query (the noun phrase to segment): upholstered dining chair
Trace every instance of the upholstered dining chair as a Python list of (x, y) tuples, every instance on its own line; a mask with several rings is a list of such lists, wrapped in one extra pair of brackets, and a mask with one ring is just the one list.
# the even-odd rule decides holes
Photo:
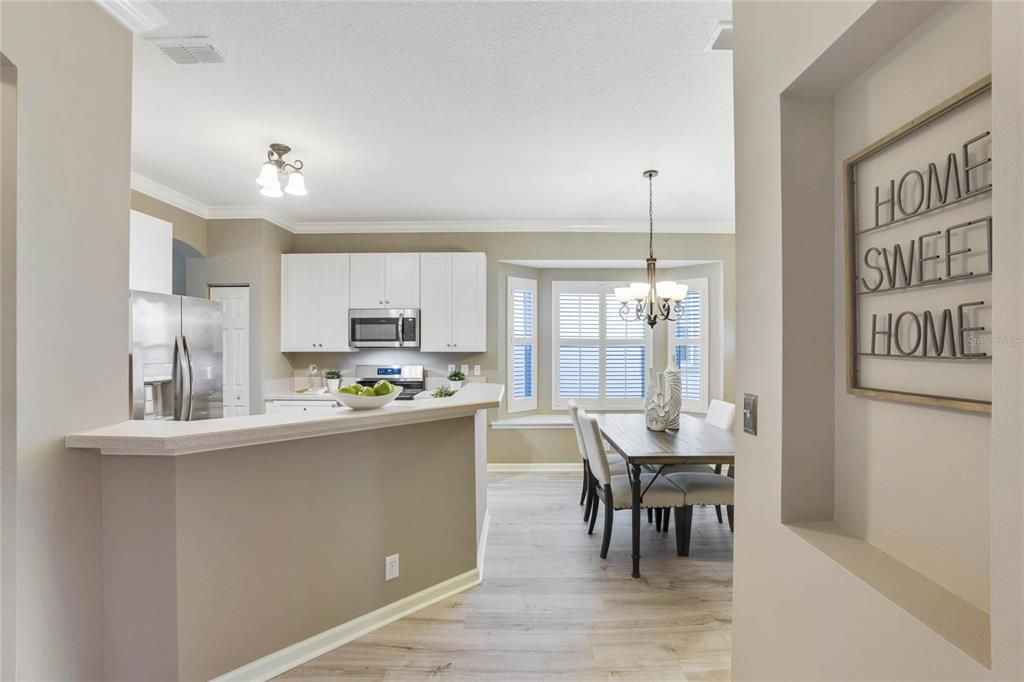
[(689, 556), (689, 551), (692, 521), (692, 509), (694, 505), (715, 505), (717, 509), (722, 505), (727, 505), (730, 531), (734, 530), (734, 482), (732, 478), (717, 473), (703, 472), (683, 472), (666, 475), (666, 479), (685, 493), (686, 504), (683, 510), (681, 522), (678, 514), (676, 518), (677, 539), (681, 534), (683, 538), (681, 556)]
[[(568, 405), (570, 417), (576, 436), (579, 453), (582, 459), (583, 467), (583, 480), (581, 493), (580, 504), (585, 505), (584, 512), (584, 521), (588, 521), (592, 510), (596, 508), (596, 503), (593, 498), (592, 474), (584, 446), (578, 415), (582, 411), (575, 400), (568, 400)], [(608, 460), (610, 469), (613, 475), (625, 474), (627, 469), (625, 461), (616, 453), (608, 453)], [(604, 447), (602, 438), (602, 447)]]
[[(590, 467), (595, 503), (590, 516), (588, 533), (592, 534), (596, 521), (598, 501), (605, 505), (603, 537), (600, 555), (602, 559), (607, 558), (610, 542), (615, 510), (632, 508), (632, 491), (630, 474), (613, 475), (610, 470), (607, 453), (603, 445), (598, 421), (580, 409), (578, 416), (583, 441)], [(674, 509), (676, 514), (676, 532), (677, 554), (683, 556), (686, 549), (683, 536), (684, 522), (683, 513), (686, 503), (685, 493), (664, 477), (649, 473), (642, 473), (640, 483), (645, 491), (642, 504), (645, 508)]]
[[(736, 408), (735, 404), (720, 400), (712, 399), (709, 404), (708, 411), (705, 418), (705, 423), (712, 425), (727, 431), (732, 431), (735, 416)], [(718, 522), (722, 524), (722, 505), (716, 505), (715, 508)], [(723, 466), (719, 464), (713, 468), (716, 474), (723, 474)], [(733, 467), (730, 467), (730, 474), (734, 475)]]

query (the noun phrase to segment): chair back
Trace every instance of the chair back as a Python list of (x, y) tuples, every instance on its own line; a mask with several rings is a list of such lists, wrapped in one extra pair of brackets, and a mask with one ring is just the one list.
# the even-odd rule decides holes
[(735, 404), (724, 401), (713, 399), (709, 405), (708, 411), (706, 415), (705, 422), (711, 425), (728, 431), (732, 431), (735, 414)]
[(587, 455), (582, 437), (582, 433), (578, 414), (580, 409), (576, 401), (571, 399), (567, 402), (569, 410), (570, 418), (575, 432), (577, 443), (579, 453), (582, 459), (587, 460)]
[(584, 445), (591, 471), (594, 476), (600, 484), (605, 485), (609, 484), (611, 479), (610, 469), (600, 430), (597, 419), (587, 414), (581, 408), (577, 413)]

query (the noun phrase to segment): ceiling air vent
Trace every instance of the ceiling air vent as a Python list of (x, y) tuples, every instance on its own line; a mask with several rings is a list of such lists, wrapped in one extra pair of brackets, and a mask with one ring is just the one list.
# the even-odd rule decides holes
[(716, 51), (733, 51), (733, 29), (731, 21), (720, 21), (716, 27), (708, 43), (705, 48), (705, 52)]
[(192, 37), (190, 38), (156, 38), (148, 40), (157, 48), (177, 64), (208, 64), (224, 62), (224, 58), (208, 37)]

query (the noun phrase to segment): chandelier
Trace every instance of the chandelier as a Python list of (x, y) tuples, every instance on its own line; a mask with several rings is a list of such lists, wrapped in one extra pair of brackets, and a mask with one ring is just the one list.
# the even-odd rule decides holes
[(625, 321), (633, 320), (644, 321), (653, 329), (659, 320), (676, 321), (682, 315), (683, 309), (682, 301), (686, 298), (688, 286), (671, 281), (657, 281), (656, 262), (653, 249), (653, 178), (658, 175), (658, 170), (646, 170), (643, 174), (649, 181), (649, 255), (646, 261), (647, 282), (632, 283), (627, 287), (615, 287), (615, 294), (621, 305), (619, 313), (621, 319)]
[(299, 159), (295, 163), (285, 162), (283, 157), (292, 150), (289, 146), (279, 143), (269, 144), (269, 149), (267, 153), (267, 161), (262, 164), (259, 175), (256, 181), (261, 186), (260, 195), (279, 199), (285, 193), (296, 196), (306, 196), (308, 193), (306, 189), (302, 172), (303, 162)]

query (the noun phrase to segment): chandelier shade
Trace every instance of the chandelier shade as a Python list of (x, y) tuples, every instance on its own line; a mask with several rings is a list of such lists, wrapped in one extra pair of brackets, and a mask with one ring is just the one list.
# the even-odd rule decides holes
[(261, 187), (260, 194), (267, 197), (280, 198), (286, 193), (295, 196), (304, 196), (308, 195), (302, 171), (304, 165), (301, 160), (297, 160), (293, 163), (285, 161), (283, 157), (292, 150), (288, 145), (274, 143), (268, 146), (267, 161), (261, 164), (260, 171), (256, 180), (257, 184)]

